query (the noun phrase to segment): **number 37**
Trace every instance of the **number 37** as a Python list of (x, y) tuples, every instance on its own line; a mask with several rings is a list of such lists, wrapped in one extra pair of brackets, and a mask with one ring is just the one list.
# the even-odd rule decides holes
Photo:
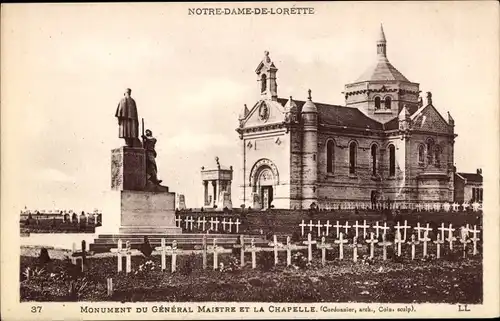
[(41, 313), (42, 307), (43, 306), (32, 306), (31, 309), (31, 313)]

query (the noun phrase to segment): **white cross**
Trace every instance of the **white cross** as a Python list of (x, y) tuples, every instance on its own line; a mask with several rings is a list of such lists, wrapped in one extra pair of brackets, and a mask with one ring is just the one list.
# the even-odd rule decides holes
[(232, 222), (232, 218), (229, 218), (229, 221), (227, 223), (229, 227), (229, 233), (232, 233), (232, 226), (234, 223)]
[(427, 233), (433, 232), (431, 231), (434, 229), (430, 228), (430, 224), (428, 223), (426, 223), (426, 227), (424, 228), (423, 226), (422, 229), (424, 232), (424, 234)]
[(411, 244), (411, 259), (414, 260), (415, 256), (415, 245), (417, 245), (419, 244), (419, 240), (417, 239), (416, 241), (414, 233), (411, 236), (411, 240), (407, 243)]
[(421, 236), (421, 233), (423, 229), (420, 225), (419, 221), (417, 224), (417, 227), (414, 227), (414, 231), (415, 229), (417, 233), (417, 238), (420, 242), (422, 238)]
[(394, 242), (397, 247), (397, 255), (400, 256), (401, 256), (401, 244), (405, 242), (402, 238), (400, 230), (398, 229), (396, 232), (396, 236)]
[(478, 211), (480, 204), (478, 202), (474, 202), (472, 205), (473, 211), (476, 211), (474, 212)]
[(359, 235), (359, 228), (363, 226), (359, 225), (357, 220), (356, 220), (354, 225), (352, 226), (355, 230), (355, 237), (357, 238)]
[(277, 240), (277, 236), (275, 235), (273, 235), (273, 242), (269, 243), (270, 244), (268, 245), (273, 247), (274, 257), (274, 265), (277, 265), (278, 263), (278, 246), (283, 247), (283, 244), (278, 242)]
[(405, 220), (404, 223), (404, 225), (400, 227), (403, 229), (403, 240), (406, 241), (407, 237), (407, 230), (412, 228), (410, 227), (412, 226), (407, 225), (407, 220)]
[(193, 226), (194, 220), (192, 216), (189, 216), (187, 220), (186, 220), (189, 224), (189, 230), (191, 231), (193, 230)]
[(381, 231), (382, 229), (382, 233), (383, 235), (386, 234), (387, 230), (391, 229), (388, 227), (387, 226), (387, 222), (384, 222), (384, 226), (379, 228)]
[(222, 251), (225, 248), (216, 245), (217, 240), (214, 237), (212, 246), (208, 246), (208, 251), (212, 253), (213, 253), (214, 257), (213, 258), (213, 270), (216, 270), (218, 266), (218, 253)]
[(466, 248), (467, 244), (471, 242), (471, 240), (469, 239), (467, 239), (467, 235), (462, 233), (461, 236), (460, 242), (463, 244), (463, 257), (465, 260), (466, 254)]
[(423, 256), (424, 258), (427, 257), (427, 243), (432, 240), (429, 238), (428, 237), (428, 231), (425, 231), (422, 239), (421, 240), (423, 243)]
[(161, 241), (161, 246), (159, 247), (155, 247), (155, 250), (160, 251), (161, 251), (161, 261), (162, 271), (166, 269), (166, 251), (171, 247), (166, 247), (164, 238), (162, 238)]
[(236, 233), (239, 233), (239, 225), (242, 223), (238, 220), (240, 219), (236, 219), (236, 222), (235, 220), (234, 224), (236, 227)]
[(437, 250), (437, 254), (436, 256), (438, 260), (440, 258), (440, 254), (441, 244), (445, 243), (444, 242), (444, 240), (442, 239), (440, 234), (437, 235), (437, 239), (436, 241), (432, 241), (436, 244)]
[(315, 226), (312, 221), (311, 219), (308, 225), (309, 227), (309, 232), (312, 232), (313, 227)]
[(325, 239), (324, 235), (321, 239), (321, 243), (319, 244), (317, 244), (317, 248), (320, 249), (321, 249), (322, 256), (322, 260), (321, 261), (324, 266), (326, 262), (326, 249), (331, 249), (331, 244), (327, 244), (325, 243)]
[(180, 216), (176, 216), (175, 223), (176, 221), (176, 226), (179, 227), (181, 227), (182, 219)]
[(350, 245), (349, 246), (353, 248), (353, 262), (357, 262), (358, 252), (358, 247), (362, 247), (362, 244), (358, 244), (357, 241), (357, 237), (354, 237), (353, 239), (353, 243)]
[(474, 229), (471, 232), (473, 236), (470, 240), (473, 242), (473, 255), (476, 255), (477, 253), (477, 242), (480, 240), (477, 235), (477, 234), (481, 233), (479, 232), (481, 231), (476, 229), (476, 225), (474, 225)]
[(367, 228), (371, 227), (370, 226), (366, 224), (366, 220), (364, 220), (363, 223), (363, 225), (359, 226), (363, 228), (363, 238), (366, 238), (367, 232)]
[(376, 223), (374, 227), (373, 228), (375, 229), (376, 233), (376, 237), (378, 240), (379, 234), (379, 229), (382, 227), (378, 225), (380, 224), (379, 223), (377, 220)]
[(303, 219), (301, 224), (298, 225), (301, 227), (301, 236), (304, 236), (304, 230), (305, 226), (307, 226), (304, 222), (304, 221)]
[(342, 260), (343, 258), (343, 244), (347, 243), (348, 241), (346, 238), (344, 241), (343, 237), (343, 233), (340, 233), (339, 238), (339, 239), (334, 241), (334, 243), (339, 244), (339, 259)]
[(226, 223), (226, 218), (224, 217), (222, 221), (222, 227), (224, 232), (226, 230), (226, 226), (227, 222)]
[(209, 223), (210, 221), (210, 230), (214, 230), (214, 226), (215, 222), (214, 217), (211, 217)]
[(349, 228), (351, 227), (348, 223), (348, 221), (346, 221), (344, 226), (343, 227), (345, 231), (346, 236), (348, 233)]
[(255, 247), (255, 241), (253, 237), (251, 240), (251, 244), (247, 251), (251, 252), (252, 265), (252, 269), (255, 269), (256, 267), (256, 252), (258, 252), (262, 249), (260, 248)]
[(326, 228), (326, 236), (330, 235), (329, 234), (329, 228), (333, 226), (329, 223), (329, 221), (328, 219), (325, 225), (324, 223), (324, 227)]
[(311, 262), (312, 260), (312, 244), (316, 244), (318, 242), (311, 240), (311, 233), (308, 233), (308, 239), (307, 241), (303, 241), (303, 245), (304, 244), (308, 246), (308, 261)]
[(336, 221), (336, 225), (332, 226), (336, 228), (336, 237), (339, 237), (340, 229), (340, 228), (343, 226), (339, 224), (339, 221)]
[(117, 248), (112, 248), (110, 251), (113, 253), (117, 253), (118, 259), (118, 264), (117, 268), (118, 272), (122, 272), (122, 257), (125, 256), (126, 258), (126, 273), (130, 273), (131, 271), (131, 255), (140, 252), (137, 250), (132, 250), (129, 241), (126, 242), (126, 245), (124, 249), (122, 246), (122, 241), (120, 238), (118, 241)]
[(468, 202), (464, 202), (462, 205), (463, 209), (463, 211), (466, 211), (469, 206), (470, 206)]
[(323, 226), (320, 222), (320, 220), (318, 220), (318, 222), (316, 226), (317, 228), (317, 233), (318, 231), (317, 235), (320, 236), (321, 234), (321, 227)]
[(205, 218), (205, 217), (204, 215), (202, 220), (199, 219), (201, 218), (198, 218), (198, 229), (200, 225), (201, 222), (202, 227), (202, 231), (205, 231), (205, 225), (207, 222)]
[(449, 247), (451, 251), (453, 248), (453, 243), (456, 239), (453, 235), (453, 231), (455, 231), (456, 230), (452, 228), (452, 224), (450, 222), (448, 230), (447, 228), (446, 230), (448, 231), (448, 238), (445, 240), (449, 242)]
[(443, 207), (446, 212), (449, 212), (450, 210), (451, 205), (447, 202), (443, 204)]
[(215, 225), (215, 231), (218, 231), (218, 226), (220, 222), (216, 216), (214, 223)]
[(375, 243), (378, 243), (378, 241), (375, 237), (374, 239), (374, 233), (372, 232), (370, 232), (370, 239), (365, 240), (366, 242), (370, 244), (370, 258), (373, 258), (374, 256), (374, 247)]
[(384, 233), (382, 235), (382, 242), (378, 244), (380, 245), (378, 246), (382, 246), (383, 250), (383, 260), (385, 261), (387, 258), (387, 246), (393, 245), (391, 244), (393, 243), (386, 241), (386, 234), (384, 230)]
[(458, 203), (454, 202), (452, 205), (453, 211), (456, 212), (458, 211), (459, 205)]
[(441, 240), (443, 240), (444, 242), (445, 236), (445, 231), (448, 230), (444, 227), (444, 223), (441, 223), (441, 227), (437, 229), (441, 232)]

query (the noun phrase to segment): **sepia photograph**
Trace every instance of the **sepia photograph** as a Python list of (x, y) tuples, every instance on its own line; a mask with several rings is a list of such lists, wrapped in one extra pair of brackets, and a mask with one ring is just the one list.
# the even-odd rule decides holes
[(498, 316), (498, 232), (499, 10), (496, 1), (466, 1), (374, 2), (247, 2), (4, 4), (1, 11), (1, 184), (1, 262), (2, 297), (2, 315), (8, 320), (91, 319), (358, 318), (471, 317)]

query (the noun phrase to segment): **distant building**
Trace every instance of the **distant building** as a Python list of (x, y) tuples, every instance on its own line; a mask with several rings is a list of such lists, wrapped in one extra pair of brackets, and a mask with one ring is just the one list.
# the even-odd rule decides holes
[(240, 149), (242, 155), (240, 176), (243, 180), (240, 192), (242, 203), (252, 205), (257, 198), (262, 208), (309, 208), (316, 205), (325, 208), (337, 202), (373, 202), (389, 200), (396, 203), (451, 202), (454, 198), (454, 144), (455, 140), (454, 121), (449, 112), (446, 118), (441, 115), (433, 104), (431, 92), (427, 93), (426, 103), (420, 97), (419, 84), (409, 80), (389, 62), (386, 52), (387, 41), (381, 28), (378, 41), (374, 45), (377, 55), (376, 63), (365, 73), (355, 81), (344, 86), (345, 106), (314, 102), (310, 91), (306, 101), (278, 97), (277, 68), (267, 52), (255, 71), (257, 75), (259, 99), (251, 108), (244, 106), (240, 115), (237, 131), (241, 140)]
[(216, 159), (216, 167), (208, 168), (202, 167), (201, 171), (204, 200), (203, 206), (206, 207), (223, 209), (225, 208), (232, 209), (231, 196), (231, 184), (233, 177), (233, 166), (226, 167), (221, 165), (217, 156)]
[(465, 201), (472, 203), (477, 201), (478, 202), (483, 202), (483, 184), (482, 169), (477, 169), (476, 173), (455, 173), (454, 184), (454, 194), (455, 196), (454, 201), (459, 203), (463, 203)]

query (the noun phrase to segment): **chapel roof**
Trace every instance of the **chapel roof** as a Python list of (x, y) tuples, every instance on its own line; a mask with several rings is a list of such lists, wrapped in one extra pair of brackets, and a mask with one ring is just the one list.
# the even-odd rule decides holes
[[(351, 128), (356, 128), (380, 130), (388, 129), (383, 124), (367, 116), (358, 109), (356, 108), (328, 104), (315, 102), (318, 113), (319, 122), (324, 124), (338, 126), (345, 126)], [(297, 105), (300, 111), (305, 103), (305, 101), (295, 100), (294, 101)], [(285, 98), (278, 98), (278, 102), (282, 105), (285, 105), (289, 100)], [(395, 118), (397, 126), (397, 118)]]
[(481, 174), (475, 173), (468, 173), (458, 172), (457, 174), (468, 181), (469, 182), (483, 183), (483, 178)]

